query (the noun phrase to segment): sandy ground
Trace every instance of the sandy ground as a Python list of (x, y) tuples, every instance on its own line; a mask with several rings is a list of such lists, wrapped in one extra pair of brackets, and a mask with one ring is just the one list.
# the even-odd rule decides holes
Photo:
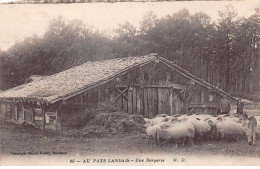
[(180, 147), (176, 147), (175, 144), (169, 143), (162, 146), (156, 146), (154, 140), (141, 133), (115, 134), (108, 135), (100, 138), (88, 138), (72, 137), (63, 133), (57, 133), (49, 131), (43, 131), (30, 127), (24, 127), (19, 125), (15, 125), (7, 122), (0, 121), (0, 145), (1, 149), (0, 156), (0, 165), (260, 165), (260, 122), (259, 105), (245, 105), (245, 108), (250, 115), (255, 115), (258, 123), (257, 132), (257, 141), (255, 146), (248, 145), (246, 138), (242, 138), (238, 141), (230, 141), (226, 140), (195, 142), (194, 146)]
[[(58, 134), (50, 131), (43, 131), (31, 128), (14, 125), (6, 122), (1, 122), (1, 151), (0, 164), (7, 165), (18, 163), (19, 165), (26, 161), (31, 164), (36, 164), (36, 162), (40, 164), (45, 160), (49, 159), (51, 160), (60, 158), (66, 162), (61, 165), (70, 165), (69, 159), (75, 159), (80, 161), (78, 165), (83, 161), (83, 157), (88, 157), (92, 162), (96, 158), (105, 158), (109, 157), (122, 158), (131, 157), (134, 161), (134, 165), (183, 165), (196, 165), (199, 160), (202, 160), (200, 165), (223, 165), (247, 165), (260, 165), (260, 139), (259, 135), (255, 146), (248, 145), (245, 138), (236, 142), (224, 140), (218, 141), (211, 141), (195, 142), (195, 146), (181, 147), (177, 147), (173, 144), (169, 143), (162, 146), (155, 146), (154, 141), (146, 136), (145, 134), (129, 134), (113, 135), (102, 138), (82, 138), (68, 137), (62, 133)], [(166, 160), (166, 162), (156, 163), (141, 163), (135, 162), (136, 157), (141, 158), (154, 157)], [(122, 163), (91, 163), (94, 165), (110, 165), (112, 164), (117, 165)], [(245, 160), (236, 161), (240, 158)], [(35, 158), (32, 163), (29, 161)], [(258, 131), (260, 134), (260, 129), (258, 126)], [(194, 161), (191, 163), (186, 163), (190, 161)], [(212, 158), (211, 162), (208, 158)], [(23, 159), (19, 163), (19, 159)], [(8, 161), (13, 163), (5, 163)], [(183, 163), (179, 161), (184, 161)]]

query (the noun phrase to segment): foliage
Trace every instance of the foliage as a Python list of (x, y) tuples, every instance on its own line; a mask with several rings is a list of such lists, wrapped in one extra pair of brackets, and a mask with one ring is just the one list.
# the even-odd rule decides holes
[(239, 18), (236, 11), (228, 5), (225, 10), (219, 12), (219, 21), (213, 22), (209, 16), (202, 12), (193, 14), (190, 14), (188, 10), (184, 9), (160, 19), (151, 11), (145, 14), (140, 24), (140, 30), (128, 22), (121, 24), (114, 30), (115, 36), (112, 38), (98, 32), (93, 31), (92, 27), (84, 25), (81, 21), (76, 20), (68, 21), (61, 17), (59, 17), (50, 22), (48, 29), (42, 38), (35, 36), (26, 39), (22, 42), (18, 42), (7, 51), (0, 51), (0, 89), (7, 89), (22, 84), (31, 75), (48, 75), (53, 74), (83, 63), (89, 61), (139, 55), (143, 55), (154, 52), (174, 62), (187, 70), (227, 91), (239, 91), (252, 92), (259, 89), (259, 60), (260, 10), (256, 8), (254, 13), (248, 18)]

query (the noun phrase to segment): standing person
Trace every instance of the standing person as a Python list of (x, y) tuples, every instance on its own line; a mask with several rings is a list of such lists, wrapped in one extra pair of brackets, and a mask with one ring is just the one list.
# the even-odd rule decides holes
[(237, 115), (240, 116), (243, 114), (243, 110), (244, 106), (243, 101), (242, 103), (241, 99), (238, 99), (237, 104)]
[(223, 114), (228, 114), (230, 111), (230, 104), (229, 99), (225, 96), (221, 99), (220, 104), (220, 113)]

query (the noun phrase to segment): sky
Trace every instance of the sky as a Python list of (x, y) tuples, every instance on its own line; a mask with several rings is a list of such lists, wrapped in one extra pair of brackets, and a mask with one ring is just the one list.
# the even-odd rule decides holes
[(0, 0), (1, 3), (10, 2), (21, 1), (19, 0)]
[[(241, 1), (207, 1), (165, 2), (132, 2), (110, 3), (86, 3), (64, 4), (0, 4), (0, 49), (5, 50), (12, 46), (17, 41), (21, 41), (28, 37), (32, 37), (33, 35), (42, 36), (46, 30), (49, 22), (58, 16), (63, 16), (64, 18), (69, 20), (76, 19), (82, 20), (87, 25), (92, 25), (96, 29), (100, 31), (105, 31), (112, 32), (113, 28), (117, 28), (118, 24), (128, 21), (138, 27), (140, 22), (142, 19), (144, 14), (152, 10), (159, 18), (170, 14), (170, 15), (184, 8), (188, 9), (193, 14), (201, 11), (211, 16), (214, 20), (218, 20), (218, 11), (224, 9), (226, 5), (230, 4), (238, 11), (238, 15), (241, 16), (247, 17), (251, 15), (255, 7), (260, 7), (260, 1), (254, 0), (243, 0)], [(8, 0), (0, 0), (0, 2), (6, 1)]]

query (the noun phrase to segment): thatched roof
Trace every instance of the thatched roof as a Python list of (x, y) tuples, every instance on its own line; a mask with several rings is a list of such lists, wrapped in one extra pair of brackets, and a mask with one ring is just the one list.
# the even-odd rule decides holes
[(154, 61), (158, 59), (164, 63), (169, 67), (173, 68), (181, 74), (186, 77), (193, 80), (198, 84), (203, 86), (223, 96), (227, 96), (233, 100), (237, 100), (224, 91), (211, 84), (196, 76), (183, 69), (177, 65), (164, 58), (156, 56), (158, 54), (150, 54), (145, 56), (139, 57), (132, 57), (115, 59), (92, 62), (87, 62), (83, 64), (53, 75), (41, 77), (36, 80), (30, 82), (5, 91), (0, 94), (0, 99), (11, 100), (22, 100), (37, 101), (53, 103), (63, 99), (80, 93), (84, 90), (88, 88), (99, 84), (103, 82), (111, 79), (127, 71), (132, 68)]
[(26, 83), (28, 83), (34, 81), (41, 80), (45, 78), (45, 76), (37, 75), (31, 75), (30, 77), (26, 79)]
[(126, 71), (131, 68), (145, 63), (153, 61), (157, 59), (156, 54), (150, 54), (145, 56), (139, 57), (131, 57), (91, 62), (87, 62), (83, 64), (69, 69), (59, 73), (48, 76), (46, 76), (42, 79), (34, 81), (15, 87), (5, 91), (0, 94), (0, 99), (21, 100), (25, 99), (25, 100), (53, 102), (69, 95), (78, 91), (80, 91), (92, 85), (97, 84), (102, 81), (107, 79), (112, 78), (121, 73)]

